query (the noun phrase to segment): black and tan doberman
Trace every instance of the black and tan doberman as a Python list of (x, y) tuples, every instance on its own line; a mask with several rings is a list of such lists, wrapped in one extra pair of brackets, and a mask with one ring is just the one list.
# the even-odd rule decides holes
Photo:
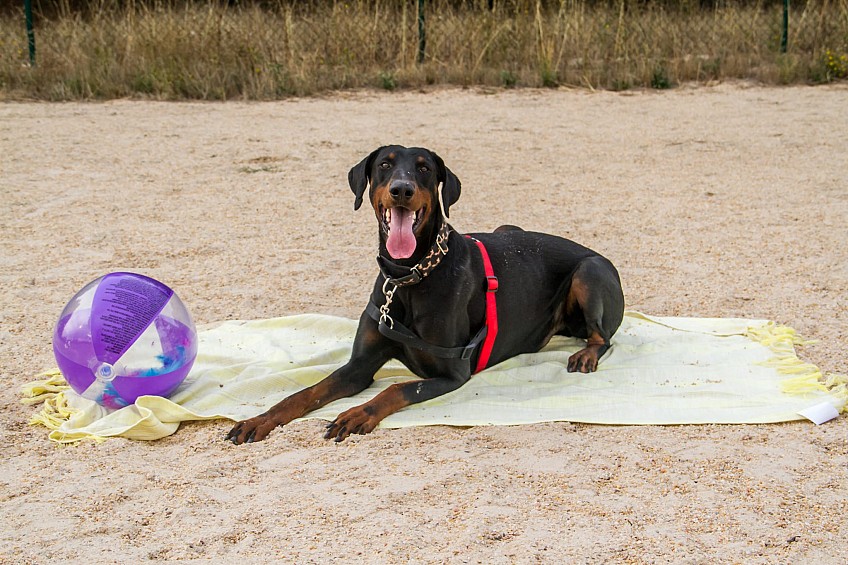
[(361, 314), (350, 360), (323, 380), (282, 400), (263, 414), (236, 424), (226, 438), (237, 444), (262, 440), (274, 429), (333, 401), (356, 394), (371, 385), (375, 372), (390, 359), (398, 359), (421, 379), (393, 385), (362, 405), (346, 410), (327, 426), (326, 438), (341, 441), (351, 434), (367, 434), (387, 416), (407, 406), (440, 396), (463, 385), (475, 372), (519, 354), (538, 351), (556, 334), (586, 339), (586, 347), (570, 356), (566, 370), (593, 373), (623, 319), (624, 299), (618, 273), (610, 261), (590, 249), (560, 237), (503, 226), (492, 233), (458, 234), (445, 220), (460, 195), (461, 183), (438, 155), (430, 150), (393, 145), (379, 148), (350, 170), (348, 180), (359, 210), (366, 190), (379, 227), (379, 272), (366, 310)]

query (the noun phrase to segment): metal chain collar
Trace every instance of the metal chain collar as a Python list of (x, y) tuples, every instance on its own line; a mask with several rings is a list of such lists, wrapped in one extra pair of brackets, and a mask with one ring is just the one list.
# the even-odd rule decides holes
[(447, 243), (452, 228), (447, 223), (443, 223), (436, 237), (435, 243), (426, 256), (417, 264), (410, 269), (411, 274), (400, 278), (386, 278), (381, 289), (385, 298), (385, 302), (380, 308), (380, 316), (379, 323), (387, 325), (392, 330), (394, 326), (394, 321), (389, 314), (390, 305), (397, 288), (404, 286), (409, 286), (418, 283), (440, 264), (441, 260), (449, 251)]

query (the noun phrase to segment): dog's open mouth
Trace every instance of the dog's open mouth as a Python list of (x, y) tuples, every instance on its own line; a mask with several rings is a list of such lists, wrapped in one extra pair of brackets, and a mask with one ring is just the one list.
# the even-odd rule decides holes
[(389, 253), (394, 259), (403, 259), (411, 257), (415, 251), (416, 245), (415, 231), (424, 215), (425, 208), (414, 211), (401, 207), (384, 208), (381, 204), (379, 210), (382, 230), (387, 235), (386, 246)]

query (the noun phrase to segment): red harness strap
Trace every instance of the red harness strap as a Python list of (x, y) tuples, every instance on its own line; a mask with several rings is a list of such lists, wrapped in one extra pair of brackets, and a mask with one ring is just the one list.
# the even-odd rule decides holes
[(498, 280), (494, 273), (493, 268), (487, 250), (482, 242), (470, 236), (465, 236), (475, 242), (480, 251), (483, 260), (484, 270), (487, 281), (486, 304), (486, 321), (487, 333), (479, 353), (477, 365), (474, 373), (478, 373), (487, 367), (493, 347), (498, 331), (498, 323), (496, 297), (495, 295), (498, 289)]

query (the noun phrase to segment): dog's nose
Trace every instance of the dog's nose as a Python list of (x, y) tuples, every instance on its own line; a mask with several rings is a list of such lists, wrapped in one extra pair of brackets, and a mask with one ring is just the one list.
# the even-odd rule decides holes
[(410, 181), (394, 181), (390, 184), (389, 191), (390, 194), (395, 200), (404, 201), (411, 199), (415, 191), (415, 187)]

